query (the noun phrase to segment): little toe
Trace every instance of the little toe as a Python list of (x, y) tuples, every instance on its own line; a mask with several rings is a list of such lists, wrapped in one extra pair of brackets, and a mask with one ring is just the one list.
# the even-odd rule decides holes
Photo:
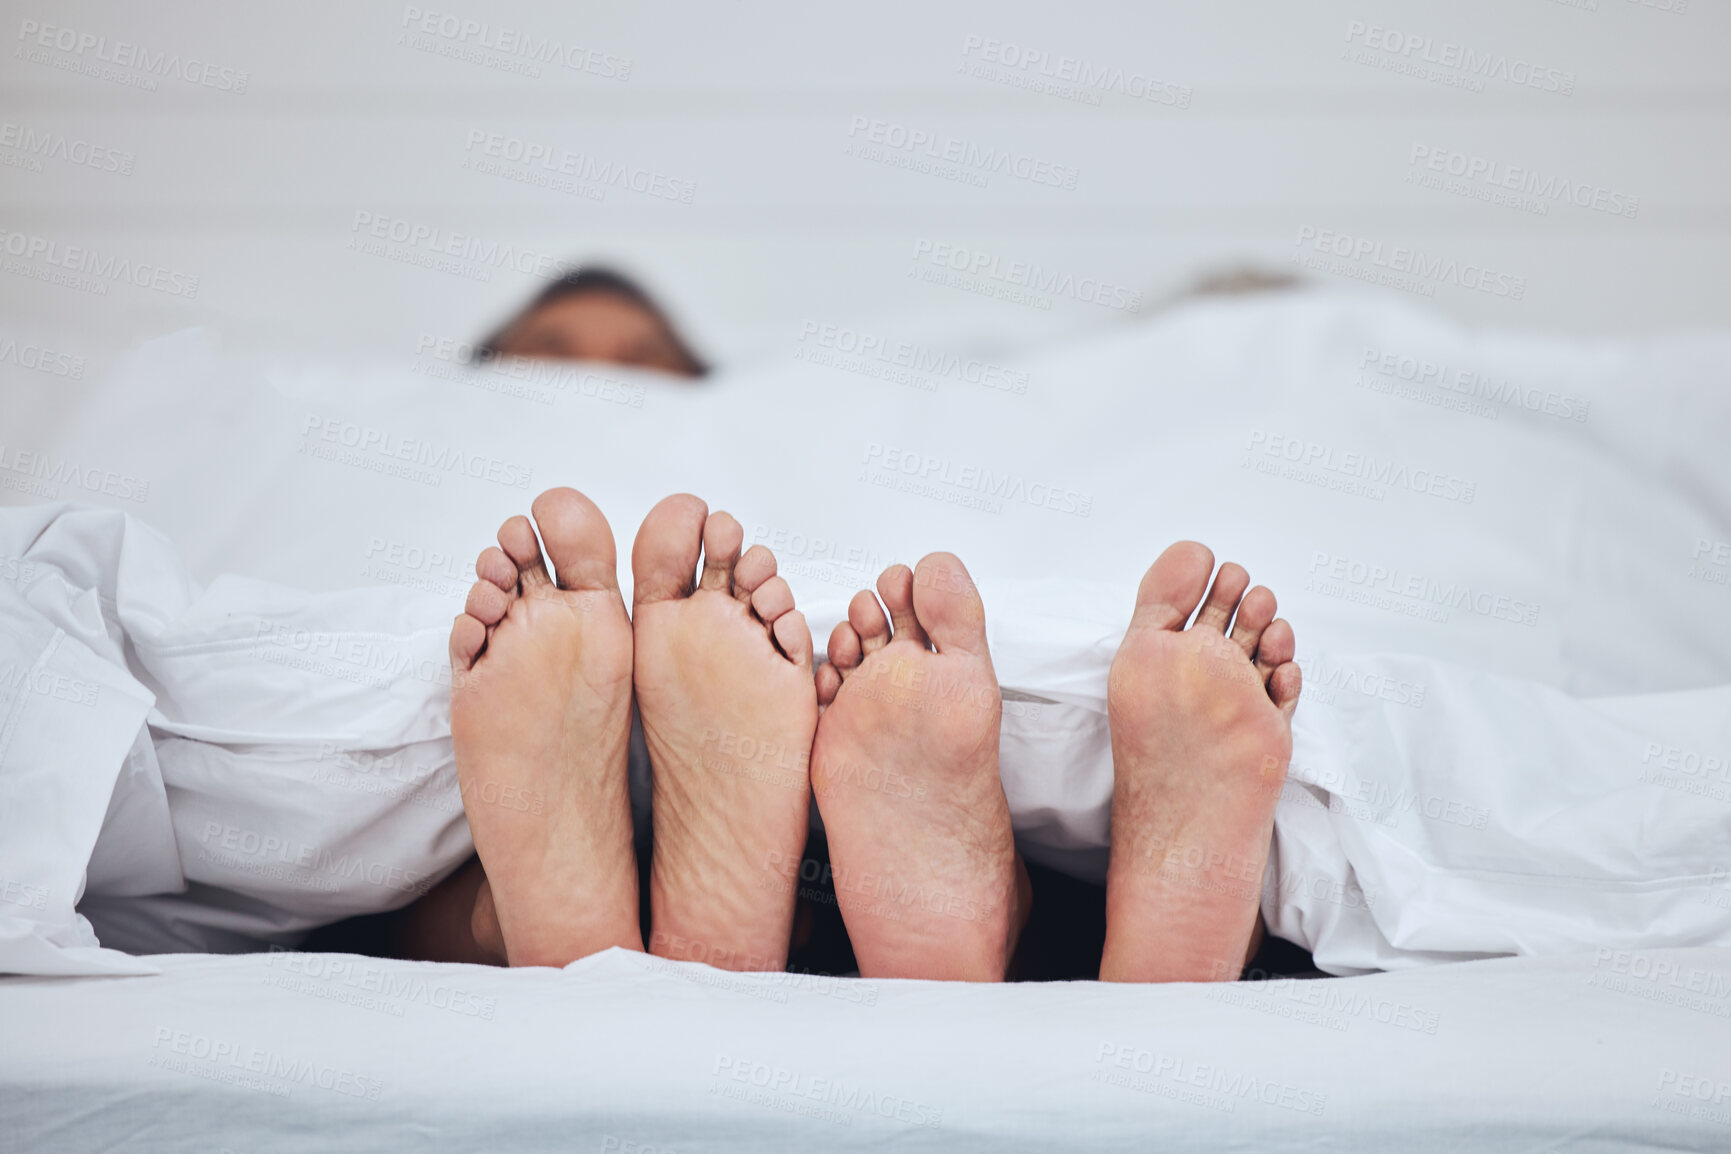
[(1169, 546), (1151, 566), (1140, 583), (1136, 598), (1135, 619), (1152, 627), (1167, 630), (1182, 629), (1202, 598), (1213, 570), (1213, 553), (1198, 542), (1182, 541)]
[(814, 677), (817, 701), (821, 708), (826, 708), (834, 701), (842, 683), (842, 676), (832, 664), (826, 663), (817, 667)]
[(733, 592), (736, 598), (749, 603), (756, 589), (777, 573), (777, 564), (774, 554), (763, 545), (752, 545), (740, 558), (734, 568), (733, 583)]
[(476, 563), (476, 575), (483, 580), (491, 582), (507, 594), (517, 591), (519, 578), (517, 567), (503, 550), (497, 546), (488, 546), (479, 556)]
[(848, 622), (858, 637), (863, 655), (868, 657), (883, 647), (890, 640), (890, 624), (876, 598), (870, 591), (862, 590), (851, 600), (848, 611)]
[(1217, 633), (1224, 633), (1249, 583), (1249, 574), (1240, 565), (1230, 562), (1222, 565), (1216, 575), (1211, 589), (1192, 627), (1209, 629)]
[(777, 576), (765, 581), (752, 595), (751, 604), (758, 617), (767, 624), (772, 625), (782, 616), (794, 608), (795, 600), (791, 589), (783, 578)]
[(1289, 623), (1283, 619), (1276, 619), (1263, 631), (1255, 657), (1255, 663), (1259, 674), (1266, 682), (1270, 679), (1277, 668), (1293, 660), (1295, 653), (1295, 637)]
[(847, 678), (863, 659), (864, 654), (859, 634), (848, 621), (837, 623), (830, 637), (827, 649), (829, 660), (828, 666), (837, 674), (838, 680)]
[(503, 591), (493, 583), (486, 581), (477, 581), (471, 588), (465, 602), (465, 613), (487, 628), (497, 625), (506, 615), (514, 598), (513, 594)]
[(1300, 667), (1294, 662), (1287, 662), (1277, 667), (1269, 679), (1268, 686), (1271, 699), (1286, 717), (1290, 720), (1294, 713), (1301, 693), (1302, 677)]
[(527, 516), (518, 515), (510, 518), (500, 528), (497, 537), (500, 546), (519, 571), (519, 582), (524, 589), (536, 586), (550, 585), (552, 581), (545, 566), (534, 527)]
[(914, 572), (905, 565), (897, 564), (885, 570), (877, 582), (877, 589), (883, 605), (889, 612), (894, 639), (914, 641), (923, 648), (929, 648), (929, 639), (919, 622), (914, 610)]
[(679, 494), (662, 499), (648, 514), (638, 532), (633, 547), (634, 601), (641, 604), (682, 598), (689, 595), (701, 546), (708, 507), (702, 500), (689, 494)]
[(743, 529), (734, 517), (725, 512), (717, 512), (708, 516), (703, 533), (703, 566), (699, 588), (731, 594), (733, 574), (743, 543)]
[(480, 654), (487, 638), (487, 630), (485, 624), (467, 613), (457, 615), (454, 621), (449, 644), (450, 657), (453, 669), (460, 673), (469, 671)]
[(809, 628), (803, 614), (795, 609), (790, 609), (776, 618), (772, 627), (775, 640), (784, 655), (795, 665), (803, 669), (810, 670), (813, 662), (813, 644)]
[(914, 572), (913, 599), (919, 622), (939, 654), (957, 651), (982, 656), (987, 650), (984, 606), (977, 589), (962, 562), (952, 553), (938, 552), (923, 557)]
[(604, 515), (585, 495), (567, 486), (544, 491), (532, 504), (532, 511), (548, 556), (553, 564), (558, 586), (564, 590), (617, 590), (617, 557), (612, 531)]
[(1277, 603), (1274, 594), (1266, 586), (1257, 586), (1248, 592), (1240, 603), (1230, 638), (1242, 648), (1246, 655), (1254, 659), (1262, 634), (1274, 617), (1277, 610)]

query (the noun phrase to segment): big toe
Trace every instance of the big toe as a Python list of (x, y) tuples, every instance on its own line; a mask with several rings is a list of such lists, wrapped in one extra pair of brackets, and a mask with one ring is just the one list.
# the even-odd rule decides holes
[(648, 514), (638, 532), (633, 548), (634, 601), (644, 603), (682, 598), (691, 592), (708, 512), (706, 503), (691, 494), (678, 494), (663, 499)]
[(1169, 546), (1153, 563), (1143, 578), (1138, 589), (1135, 618), (1155, 628), (1173, 630), (1181, 628), (1195, 610), (1202, 598), (1213, 570), (1213, 554), (1207, 547), (1193, 541), (1182, 541)]
[(942, 552), (928, 555), (918, 563), (913, 576), (913, 607), (919, 622), (939, 653), (956, 651), (984, 655), (987, 648), (983, 601), (965, 567), (953, 554)]
[(584, 495), (574, 489), (562, 487), (548, 490), (534, 500), (532, 510), (546, 553), (554, 565), (558, 586), (570, 590), (617, 590), (617, 554), (610, 525), (597, 506)]

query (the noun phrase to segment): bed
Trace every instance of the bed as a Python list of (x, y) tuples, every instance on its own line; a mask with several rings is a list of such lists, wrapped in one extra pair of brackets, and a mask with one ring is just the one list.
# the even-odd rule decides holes
[(1721, 1151), (1731, 1139), (1731, 1072), (1724, 1043), (1731, 1025), (1731, 952), (1698, 950), (1491, 961), (1348, 979), (1143, 987), (1064, 983), (993, 987), (785, 975), (738, 975), (613, 950), (553, 971), (384, 962), (347, 955), (162, 956), (156, 977), (0, 981), (7, 1044), (0, 1052), (0, 1150), (60, 1150), (404, 1151), (442, 1149), (545, 1151), (1067, 1150), (1448, 1151)]
[[(299, 366), (228, 359), (196, 331), (150, 345), (38, 454), (85, 467), (38, 497), (95, 501), (7, 511), (20, 663), (98, 689), (90, 704), (14, 693), (0, 859), (10, 896), (0, 919), (0, 1149), (227, 1148), (368, 1148), (802, 1149), (903, 1144), (936, 1148), (1725, 1149), (1731, 1019), (1731, 613), (1726, 613), (1731, 512), (1715, 431), (1731, 426), (1731, 343), (1704, 335), (1633, 344), (1466, 332), (1419, 310), (1349, 297), (1295, 295), (1201, 305), (1060, 347), (960, 358), (916, 388), (829, 349), (735, 368), (701, 390), (600, 367)], [(1107, 845), (1104, 676), (1138, 573), (1167, 541), (1196, 536), (1274, 587), (1298, 631), (1308, 687), (1262, 906), (1270, 925), (1338, 978), (1134, 990), (1074, 982), (997, 988), (733, 974), (612, 953), (555, 971), (511, 973), (289, 952), (311, 925), (409, 899), (213, 854), (229, 831), (367, 853), (426, 880), (467, 856), (437, 672), (472, 554), (542, 486), (578, 485), (606, 509), (623, 544), (654, 499), (697, 490), (773, 548), (817, 632), (889, 561), (954, 549), (979, 579), (1006, 704), (1004, 777), (1024, 854), (1097, 881)], [(403, 659), (366, 674), (302, 652), (301, 639), (360, 637)], [(67, 485), (93, 462), (117, 480), (113, 495)]]

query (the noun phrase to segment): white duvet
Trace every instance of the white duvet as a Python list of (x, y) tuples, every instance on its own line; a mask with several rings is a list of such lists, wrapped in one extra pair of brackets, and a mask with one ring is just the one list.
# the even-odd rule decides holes
[(576, 484), (607, 509), (623, 546), (655, 499), (684, 488), (728, 509), (777, 554), (815, 628), (826, 630), (883, 565), (947, 547), (967, 560), (987, 600), (993, 656), (1006, 693), (1002, 773), (1023, 850), (1035, 859), (1098, 878), (1109, 833), (1104, 677), (1141, 570), (1173, 538), (1197, 537), (1274, 588), (1297, 631), (1307, 684), (1262, 903), (1271, 926), (1339, 974), (1466, 958), (1731, 942), (1731, 492), (1718, 443), (1731, 425), (1731, 343), (1721, 337), (1594, 345), (1464, 333), (1427, 315), (1350, 299), (1296, 297), (1190, 308), (1139, 328), (1016, 359), (871, 352), (817, 327), (786, 361), (741, 367), (700, 389), (598, 367), (460, 372), (431, 354), (407, 370), (259, 371), (184, 335), (149, 349), (52, 440), (9, 444), (2, 464), (40, 498), (102, 493), (130, 512), (43, 503), (0, 513), (0, 669), (0, 972), (135, 972), (147, 965), (117, 951), (253, 949), (338, 917), (410, 902), (469, 853), (448, 744), (444, 644), (474, 553), (543, 486)]

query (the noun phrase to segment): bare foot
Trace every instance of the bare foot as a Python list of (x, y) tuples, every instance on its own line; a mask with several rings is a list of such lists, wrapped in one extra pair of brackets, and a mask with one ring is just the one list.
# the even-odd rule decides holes
[(1284, 620), (1275, 620), (1276, 598), (1264, 586), (1245, 592), (1249, 575), (1237, 564), (1223, 564), (1193, 626), (1183, 629), (1207, 587), (1214, 556), (1199, 543), (1179, 542), (1166, 550), (1142, 579), (1132, 622), (1110, 670), (1108, 700), (1115, 778), (1107, 901), (1108, 928), (1100, 979), (1135, 982), (1236, 980), (1252, 948), (1273, 824), (1273, 814), (1291, 754), (1290, 721), (1301, 691), (1292, 630)]
[[(810, 805), (809, 758), (817, 717), (810, 632), (768, 550), (756, 545), (740, 557), (743, 530), (728, 513), (707, 514), (707, 505), (692, 495), (663, 499), (644, 520), (633, 549), (637, 700), (653, 771), (652, 953), (737, 970), (784, 970), (798, 888), (787, 879), (803, 859)], [(702, 579), (692, 588), (701, 545)]]
[(530, 520), (514, 516), (498, 531), (499, 548), (487, 548), (476, 562), (478, 581), (452, 629), (452, 732), (462, 799), (486, 878), (477, 895), (473, 920), (476, 941), (501, 949), (511, 965), (561, 965), (614, 945), (642, 950), (627, 773), (631, 702), (632, 632), (616, 581), (616, 555), (610, 528), (599, 510), (581, 493), (562, 487), (540, 494), (531, 507), (558, 580), (549, 575)]
[(1010, 817), (998, 767), (1001, 697), (986, 644), (984, 606), (963, 565), (948, 553), (923, 558), (916, 572), (894, 565), (879, 578), (878, 587), (891, 621), (869, 591), (858, 593), (829, 641), (830, 665), (819, 670), (818, 697), (825, 706), (813, 752), (813, 782), (829, 843), (837, 897), (862, 976), (1001, 981), (1029, 906), (1026, 875), (1015, 853)]

